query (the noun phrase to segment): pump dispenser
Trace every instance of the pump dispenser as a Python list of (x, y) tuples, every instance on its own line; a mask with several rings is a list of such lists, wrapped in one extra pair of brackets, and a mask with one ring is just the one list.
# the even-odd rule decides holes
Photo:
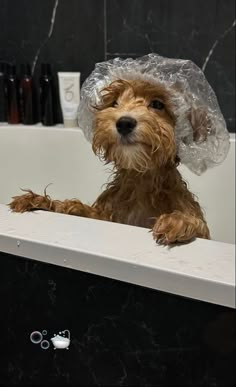
[(41, 121), (43, 125), (47, 126), (51, 126), (55, 124), (56, 122), (55, 96), (54, 84), (50, 64), (44, 64), (44, 62), (41, 66), (40, 87), (40, 97)]
[(7, 122), (7, 112), (6, 93), (6, 64), (4, 63), (0, 63), (0, 122)]
[(35, 111), (36, 104), (35, 97), (35, 93), (32, 76), (31, 77), (31, 72), (30, 65), (28, 64), (22, 64), (21, 67), (20, 91), (21, 101), (21, 108), (22, 122), (26, 125), (30, 125), (35, 123), (36, 122)]
[(7, 102), (7, 119), (9, 124), (18, 124), (20, 121), (19, 98), (19, 86), (18, 81), (16, 75), (16, 66), (14, 65), (8, 65), (7, 72), (6, 80)]

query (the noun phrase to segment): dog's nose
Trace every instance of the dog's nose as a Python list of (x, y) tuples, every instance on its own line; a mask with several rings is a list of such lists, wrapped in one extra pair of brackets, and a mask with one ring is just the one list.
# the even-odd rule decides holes
[(119, 119), (116, 123), (117, 130), (121, 135), (125, 136), (132, 132), (135, 127), (137, 123), (137, 121), (133, 118), (128, 116), (124, 116), (120, 118)]

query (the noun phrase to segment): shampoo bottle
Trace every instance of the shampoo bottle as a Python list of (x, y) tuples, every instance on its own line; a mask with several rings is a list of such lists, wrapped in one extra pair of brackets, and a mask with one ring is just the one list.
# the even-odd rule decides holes
[(25, 65), (21, 65), (20, 93), (21, 111), (22, 120), (23, 124), (28, 125), (34, 124), (36, 122), (35, 117), (35, 105), (36, 103), (35, 98), (35, 94), (32, 76), (31, 75), (31, 70), (29, 65)]
[(55, 102), (56, 104), (55, 93), (54, 84), (50, 64), (43, 64), (41, 65), (40, 88), (40, 98), (41, 120), (42, 124), (46, 126), (50, 126), (55, 125), (56, 121), (56, 115)]
[(7, 122), (7, 112), (6, 95), (6, 81), (5, 76), (6, 68), (5, 63), (0, 63), (0, 122)]
[(19, 88), (18, 81), (16, 75), (16, 66), (14, 65), (8, 65), (6, 80), (7, 102), (7, 115), (8, 123), (13, 124), (18, 124), (20, 121), (19, 98)]

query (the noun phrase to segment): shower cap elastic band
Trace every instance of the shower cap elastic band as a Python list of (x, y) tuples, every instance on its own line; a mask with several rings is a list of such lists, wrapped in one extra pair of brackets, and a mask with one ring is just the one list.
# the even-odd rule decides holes
[(135, 59), (130, 58), (126, 59), (117, 58), (96, 64), (95, 69), (85, 81), (81, 90), (81, 100), (79, 108), (78, 119), (79, 126), (83, 131), (87, 140), (92, 141), (93, 135), (93, 128), (94, 110), (92, 106), (99, 104), (102, 98), (101, 91), (112, 82), (119, 79), (128, 80), (145, 80), (152, 84), (160, 84), (165, 87), (171, 97), (173, 108), (173, 112), (176, 118), (175, 131), (175, 138), (177, 149), (177, 153), (182, 163), (186, 165), (190, 170), (199, 175), (209, 168), (219, 164), (225, 159), (229, 149), (229, 136), (224, 118), (219, 107), (215, 93), (207, 81), (204, 74), (201, 69), (190, 60), (186, 60), (165, 58), (156, 54), (151, 54)]

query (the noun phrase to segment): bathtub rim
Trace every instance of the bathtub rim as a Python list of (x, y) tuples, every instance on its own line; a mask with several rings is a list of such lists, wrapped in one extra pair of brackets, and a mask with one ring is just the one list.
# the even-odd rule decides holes
[[(10, 254), (89, 273), (185, 297), (228, 307), (235, 308), (235, 245), (226, 243), (197, 239), (190, 244), (175, 247), (170, 249), (156, 245), (147, 229), (77, 217), (40, 211), (36, 213), (16, 214), (10, 212), (7, 206), (0, 204), (0, 251)], [(197, 269), (196, 256), (200, 250), (201, 256), (199, 260), (199, 273)], [(115, 237), (117, 234), (122, 238), (122, 247)], [(67, 230), (63, 241), (60, 241), (63, 230)], [(102, 246), (109, 240), (109, 247)], [(92, 247), (88, 247), (93, 240)], [(74, 235), (69, 235), (69, 230)], [(77, 240), (79, 235), (81, 240)]]

